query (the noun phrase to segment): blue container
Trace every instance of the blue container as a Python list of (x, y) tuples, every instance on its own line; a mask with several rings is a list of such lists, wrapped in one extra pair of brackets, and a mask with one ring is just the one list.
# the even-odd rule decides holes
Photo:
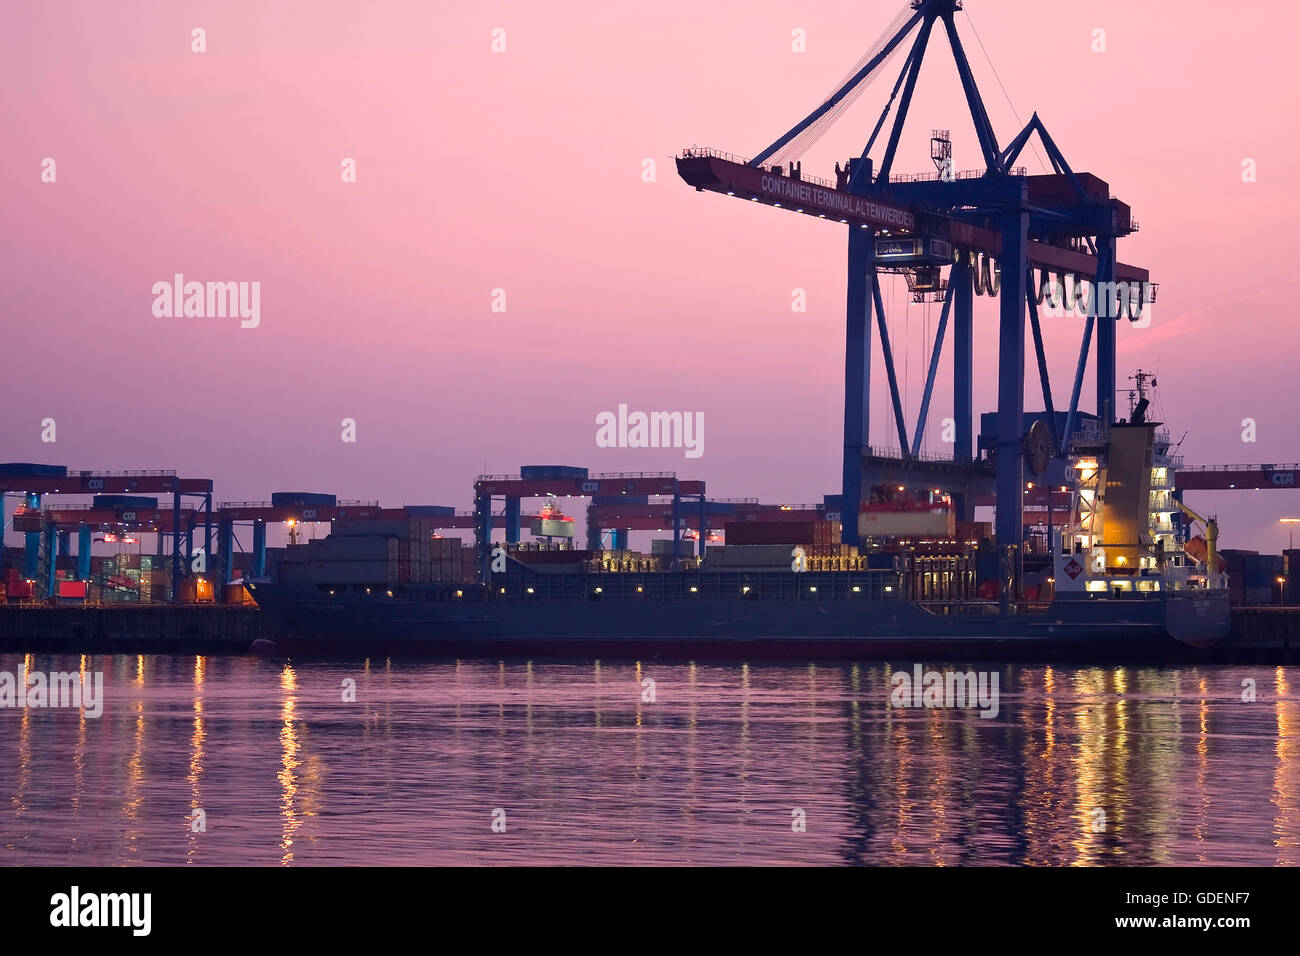
[(68, 469), (64, 466), (50, 465), (31, 463), (5, 463), (0, 465), (0, 477), (66, 477)]
[(552, 480), (569, 479), (584, 480), (589, 477), (588, 469), (583, 467), (555, 465), (533, 465), (521, 467), (520, 472), (521, 480)]
[(407, 505), (404, 510), (413, 517), (449, 517), (455, 515), (455, 508), (451, 506), (413, 505)]
[(126, 510), (158, 510), (159, 499), (155, 497), (124, 495), (94, 495), (91, 506), (96, 509), (108, 509), (117, 511)]
[(323, 506), (328, 507), (337, 505), (337, 499), (335, 495), (298, 492), (278, 492), (271, 495), (271, 503), (273, 507), (300, 506)]

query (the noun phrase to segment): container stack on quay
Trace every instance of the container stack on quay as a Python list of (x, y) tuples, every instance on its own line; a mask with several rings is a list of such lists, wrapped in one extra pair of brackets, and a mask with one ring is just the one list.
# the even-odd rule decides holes
[(33, 583), (23, 578), (21, 570), (12, 566), (7, 569), (4, 584), (4, 595), (6, 603), (10, 602), (19, 603), (34, 599), (35, 589)]
[(1284, 569), (1281, 575), (1287, 580), (1284, 588), (1284, 600), (1286, 604), (1293, 606), (1300, 606), (1300, 549), (1288, 549), (1283, 551), (1283, 559)]
[[(89, 579), (81, 579), (72, 556), (60, 555), (55, 575), (54, 605), (136, 604), (163, 603), (171, 600), (170, 558), (132, 552), (121, 552), (105, 556), (96, 555), (91, 558)], [(6, 571), (0, 586), (0, 603), (28, 603), (36, 600), (37, 581), (25, 579), (17, 562), (22, 559), (16, 556)]]
[(106, 603), (129, 601), (138, 601), (142, 603), (161, 602), (168, 600), (170, 585), (170, 559), (132, 552), (122, 552), (104, 557), (99, 575), (91, 574), (102, 582), (98, 587), (100, 599)]
[(1284, 584), (1277, 580), (1286, 576), (1285, 555), (1266, 555), (1253, 550), (1235, 549), (1225, 549), (1219, 552), (1228, 576), (1231, 604), (1239, 606), (1278, 604), (1285, 600)]

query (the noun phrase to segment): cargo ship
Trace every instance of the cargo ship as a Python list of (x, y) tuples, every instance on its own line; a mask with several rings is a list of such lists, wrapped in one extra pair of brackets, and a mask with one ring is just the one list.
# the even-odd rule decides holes
[(752, 526), (742, 540), (729, 524), (726, 543), (696, 559), (667, 554), (578, 550), (568, 546), (496, 544), (482, 558), (475, 579), (411, 582), (335, 580), (252, 582), (249, 589), (269, 619), (276, 646), (286, 653), (415, 653), (466, 656), (870, 659), (945, 655), (956, 658), (1134, 658), (1179, 660), (1192, 657), (1228, 633), (1230, 607), (1226, 580), (1218, 565), (1216, 524), (1209, 522), (1209, 541), (1190, 538), (1171, 479), (1178, 460), (1161, 425), (1145, 419), (1145, 397), (1126, 421), (1082, 428), (1064, 463), (1073, 477), (1068, 514), (1050, 530), (1051, 556), (1031, 585), (1017, 548), (993, 549), (991, 541), (967, 541), (943, 495), (909, 498), (882, 488), (859, 506), (860, 547), (839, 545), (834, 521), (817, 521), (815, 530), (791, 522)]

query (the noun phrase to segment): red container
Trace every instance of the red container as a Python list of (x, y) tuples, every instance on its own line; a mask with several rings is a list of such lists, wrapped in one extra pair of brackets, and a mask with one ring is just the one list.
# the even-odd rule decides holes
[(769, 544), (792, 545), (828, 545), (836, 543), (831, 521), (755, 521), (751, 522), (728, 522), (725, 526), (725, 540), (728, 545), (764, 545)]
[(87, 585), (85, 581), (58, 581), (58, 598), (68, 598), (85, 599), (87, 592)]

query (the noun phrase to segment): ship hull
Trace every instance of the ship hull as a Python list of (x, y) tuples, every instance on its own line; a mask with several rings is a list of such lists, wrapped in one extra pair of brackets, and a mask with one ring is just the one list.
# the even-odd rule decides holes
[(975, 613), (938, 613), (910, 601), (756, 601), (737, 599), (686, 601), (429, 601), (381, 596), (331, 597), (310, 586), (261, 584), (252, 592), (269, 620), (266, 631), (282, 651), (297, 653), (360, 653), (558, 657), (787, 658), (890, 659), (902, 654), (1004, 659), (1188, 660), (1226, 634), (1229, 618), (1228, 593), (1113, 599), (1061, 599), (1044, 607), (999, 614), (994, 606)]

